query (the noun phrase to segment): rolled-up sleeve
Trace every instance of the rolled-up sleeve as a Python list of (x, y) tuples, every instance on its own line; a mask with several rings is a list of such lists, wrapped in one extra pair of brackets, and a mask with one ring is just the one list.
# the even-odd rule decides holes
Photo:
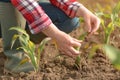
[(16, 8), (16, 9), (20, 11), (28, 23), (29, 27), (30, 30), (32, 34), (37, 34), (38, 33), (45, 28), (47, 28), (52, 22), (50, 18), (48, 16), (42, 9), (40, 5), (34, 0), (11, 0), (11, 2)]
[(72, 18), (76, 16), (77, 11), (81, 5), (80, 3), (75, 0), (49, 0), (52, 4), (56, 6), (66, 13), (68, 16)]

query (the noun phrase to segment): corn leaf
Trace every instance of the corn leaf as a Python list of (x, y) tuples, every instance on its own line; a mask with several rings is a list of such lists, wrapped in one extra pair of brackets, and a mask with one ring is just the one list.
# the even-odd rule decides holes
[(105, 31), (105, 43), (109, 44), (107, 43), (109, 43), (110, 36), (114, 29), (113, 23), (111, 21), (106, 28)]
[(102, 45), (100, 44), (94, 44), (91, 49), (88, 57), (91, 58), (93, 57), (98, 49), (101, 49)]
[(101, 20), (101, 24), (103, 28), (103, 29), (105, 33), (105, 27), (106, 29), (105, 25), (105, 21), (103, 19), (99, 19)]
[(37, 70), (39, 65), (38, 65), (36, 56), (32, 54), (30, 55), (30, 59), (35, 69), (36, 70)]
[(25, 57), (27, 58), (22, 59), (19, 64), (20, 65), (22, 65), (26, 63), (27, 62), (29, 62), (29, 58)]
[(46, 43), (50, 40), (52, 39), (50, 38), (46, 38), (42, 40), (38, 48), (38, 53), (41, 53), (43, 50)]
[(81, 23), (85, 21), (84, 20), (81, 16), (79, 19)]
[(103, 16), (105, 14), (102, 12), (95, 12), (95, 15), (99, 17)]
[(18, 39), (19, 35), (15, 34), (12, 38), (11, 47), (12, 50), (14, 44), (17, 39)]
[(29, 49), (32, 51), (33, 54), (35, 51), (35, 44), (31, 41), (29, 39), (28, 44)]
[(101, 11), (99, 12), (104, 12), (105, 9), (99, 4), (97, 3), (96, 5), (98, 9), (99, 10)]
[(118, 14), (120, 10), (120, 2), (118, 2), (114, 8), (112, 12), (114, 14), (118, 13), (116, 14)]
[(37, 53), (38, 51), (37, 59), (39, 61), (37, 61), (39, 65), (40, 55), (41, 51), (42, 52), (44, 48), (46, 43), (52, 39), (50, 38), (46, 38), (42, 40), (38, 48), (38, 49)]
[(19, 38), (20, 44), (24, 47), (28, 47), (29, 43), (29, 40), (23, 35), (22, 34)]
[(18, 47), (17, 50), (22, 49), (28, 56), (30, 52), (28, 48), (26, 47)]
[(107, 44), (106, 44), (104, 45), (103, 46), (103, 50), (108, 58), (109, 58), (112, 63), (116, 68), (120, 69), (120, 50), (119, 49)]
[[(75, 64), (76, 68), (79, 68), (81, 59), (80, 55), (78, 55), (75, 60)], [(80, 49), (80, 47), (75, 47), (75, 48), (78, 52)]]
[(25, 30), (23, 28), (19, 27), (13, 27), (8, 30), (15, 30), (25, 35), (27, 39), (28, 40), (29, 40), (29, 36)]
[(83, 34), (79, 36), (79, 40), (84, 40), (85, 38), (88, 34), (86, 31), (84, 34), (83, 32)]
[(75, 65), (78, 69), (79, 68), (81, 59), (80, 55), (78, 55), (75, 60)]

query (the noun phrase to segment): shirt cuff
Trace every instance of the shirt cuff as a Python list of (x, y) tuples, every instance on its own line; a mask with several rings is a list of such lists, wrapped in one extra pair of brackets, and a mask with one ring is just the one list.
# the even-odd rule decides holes
[[(28, 23), (29, 26), (29, 28), (32, 34), (36, 34), (42, 31), (43, 29), (47, 28), (52, 23), (51, 19), (45, 14), (43, 16), (37, 19), (38, 19), (31, 23)], [(41, 20), (42, 20), (42, 21)], [(40, 21), (41, 21), (41, 22)]]

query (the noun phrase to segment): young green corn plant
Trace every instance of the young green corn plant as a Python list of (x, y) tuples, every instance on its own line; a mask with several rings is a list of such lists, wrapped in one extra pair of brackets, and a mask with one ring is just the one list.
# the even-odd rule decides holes
[(111, 14), (106, 14), (102, 12), (97, 13), (96, 15), (101, 16), (102, 14), (102, 17), (106, 18), (108, 21), (108, 19), (111, 20), (107, 25), (106, 27), (105, 23), (106, 23), (104, 19), (101, 18), (101, 23), (104, 30), (105, 36), (104, 43), (102, 44), (94, 44), (91, 49), (90, 52), (89, 58), (90, 56), (90, 58), (94, 56), (94, 54), (98, 48), (99, 49), (103, 51), (103, 52), (113, 65), (113, 66), (119, 70), (120, 70), (120, 50), (118, 48), (114, 47), (109, 44), (110, 40), (110, 36), (113, 31), (114, 31), (115, 27), (115, 26), (120, 27), (120, 20), (119, 16), (120, 6), (120, 1), (113, 9)]
[[(11, 48), (12, 48), (14, 44), (17, 39), (20, 41), (21, 47), (20, 47), (16, 49), (21, 49), (25, 52), (24, 56), (25, 54), (26, 58), (22, 60), (20, 60), (22, 61), (18, 64), (21, 65), (29, 61), (30, 61), (34, 68), (35, 72), (38, 72), (39, 68), (40, 59), (40, 55), (43, 50), (46, 43), (47, 42), (51, 39), (49, 38), (45, 38), (40, 44), (37, 50), (36, 51), (36, 46), (35, 45), (31, 40), (30, 42), (30, 38), (26, 31), (20, 27), (13, 27), (9, 29), (11, 30), (15, 30), (19, 32), (19, 34), (14, 34), (12, 41), (12, 43)], [(35, 53), (36, 52), (38, 53)]]
[[(120, 3), (119, 1), (113, 9), (112, 9), (111, 13), (108, 14), (101, 11), (101, 12), (96, 13), (97, 16), (101, 17), (101, 22), (104, 32), (104, 42), (107, 44), (109, 44), (110, 40), (111, 33), (114, 31), (115, 27), (116, 26), (120, 27), (120, 19), (119, 15), (120, 7)], [(107, 23), (106, 20), (106, 18), (108, 22), (110, 19), (110, 21), (107, 25), (104, 23)], [(104, 20), (103, 18), (104, 16)]]
[[(102, 9), (99, 5), (99, 7), (101, 10), (101, 12), (95, 14), (100, 17), (101, 17), (101, 23), (104, 31), (105, 37), (104, 38), (104, 42), (105, 44), (109, 44), (110, 39), (109, 41), (111, 33), (114, 31), (114, 26), (120, 26), (120, 19), (118, 15), (118, 14), (120, 10), (120, 1), (114, 8), (112, 11), (112, 13), (110, 14), (103, 13), (103, 7)], [(96, 52), (97, 49), (100, 49), (103, 44), (98, 44), (94, 43), (93, 45), (92, 43), (92, 47), (90, 51), (89, 58), (92, 58), (93, 57), (95, 52)], [(75, 62), (75, 66), (78, 68), (80, 64), (80, 56), (81, 55), (77, 56)], [(83, 33), (79, 38), (79, 40), (84, 40), (85, 38), (88, 34), (87, 32)], [(104, 19), (103, 18), (103, 17), (109, 20), (110, 18), (111, 22), (108, 23), (106, 27), (106, 25), (105, 23), (106, 23)], [(104, 50), (105, 50), (105, 48), (101, 48)], [(83, 18), (82, 21), (83, 22), (84, 22)], [(76, 49), (79, 50), (79, 48)]]
[[(81, 58), (81, 56), (79, 54), (75, 59), (75, 65), (77, 69), (79, 69)], [(79, 40), (84, 41), (86, 36), (89, 34), (86, 32), (85, 32), (79, 36)], [(74, 49), (76, 49), (76, 50), (80, 51), (81, 46)]]
[[(101, 6), (99, 4), (98, 6), (101, 12), (96, 13), (97, 16), (100, 17), (102, 26), (104, 31), (104, 43), (102, 44), (109, 44), (110, 40), (110, 36), (113, 31), (114, 31), (116, 25), (117, 26), (119, 27), (120, 25), (119, 10), (120, 12), (120, 3), (119, 1), (113, 9), (111, 9), (111, 15), (110, 13), (108, 14), (103, 12), (103, 10)], [(93, 54), (94, 53), (96, 53), (94, 52), (98, 49), (96, 48), (100, 48), (97, 46), (100, 44), (95, 44), (97, 45), (93, 45), (91, 50), (90, 53), (91, 58)], [(107, 25), (104, 23), (108, 23), (104, 21), (108, 20), (106, 21), (110, 20), (110, 21)]]
[[(81, 58), (81, 56), (79, 54), (75, 59), (75, 66), (78, 70), (79, 69)], [(89, 33), (84, 31), (79, 37), (78, 40), (84, 41), (86, 37), (88, 34)], [(81, 16), (79, 19), (81, 24), (82, 22), (83, 24), (84, 20)], [(79, 51), (80, 51), (81, 45), (80, 47), (76, 47), (75, 49)], [(87, 44), (83, 47), (85, 48), (88, 44)], [(81, 32), (81, 31), (80, 30), (80, 32)]]

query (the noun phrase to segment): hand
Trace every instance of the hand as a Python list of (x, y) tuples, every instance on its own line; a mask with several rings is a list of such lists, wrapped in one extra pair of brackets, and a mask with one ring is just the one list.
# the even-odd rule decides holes
[(80, 17), (80, 16), (84, 18), (85, 24), (87, 28), (89, 33), (92, 34), (98, 30), (100, 23), (100, 19), (96, 16), (90, 11), (82, 5), (81, 6), (78, 10), (77, 14), (76, 15)]
[(79, 54), (80, 52), (75, 49), (74, 47), (80, 47), (81, 45), (81, 41), (77, 40), (78, 39), (73, 38), (67, 34), (61, 31), (53, 24), (50, 25), (50, 26), (43, 30), (42, 31), (42, 32), (56, 41), (58, 48), (62, 53), (71, 57), (73, 57)]
[(83, 41), (78, 40), (74, 38), (73, 38), (67, 34), (63, 32), (62, 31), (56, 39), (56, 42), (59, 50), (60, 50), (62, 54), (69, 55), (67, 56), (73, 57), (80, 54), (80, 52), (74, 48), (76, 47), (80, 47), (81, 46), (81, 42)]

